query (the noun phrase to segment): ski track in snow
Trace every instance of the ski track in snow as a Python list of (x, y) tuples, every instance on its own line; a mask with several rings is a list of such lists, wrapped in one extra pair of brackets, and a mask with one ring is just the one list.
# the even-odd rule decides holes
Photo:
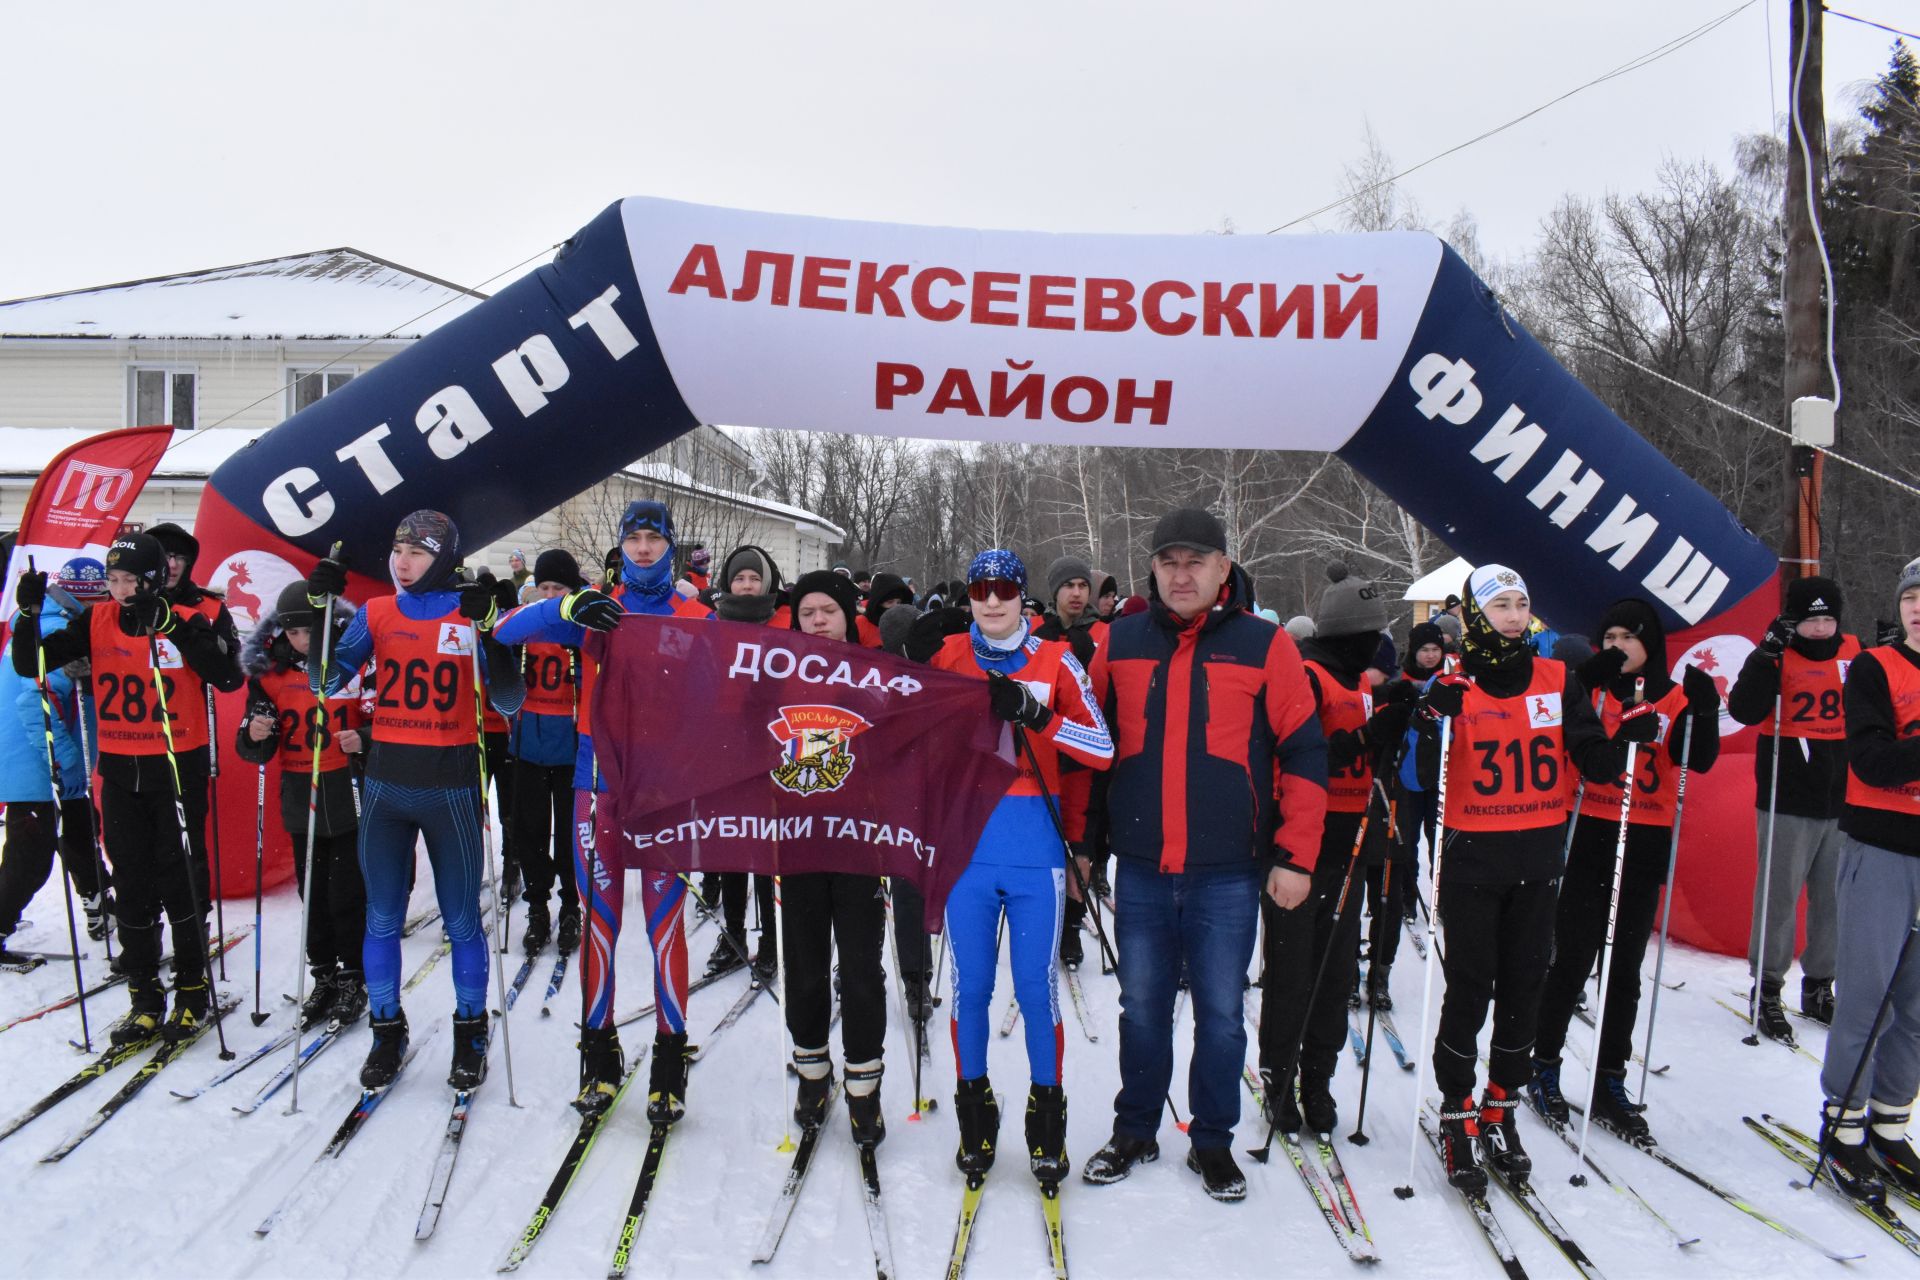
[[(512, 1021), (519, 1110), (509, 1106), (503, 1038), (496, 1035), (488, 1079), (473, 1108), (445, 1212), (432, 1239), (417, 1245), (412, 1232), (449, 1108), (444, 1025), (338, 1162), (312, 1161), (352, 1104), (368, 1038), (364, 1021), (302, 1073), (299, 1115), (287, 1116), (288, 1089), (245, 1118), (231, 1111), (271, 1074), (277, 1057), (190, 1103), (166, 1093), (203, 1082), (219, 1065), (210, 1035), (74, 1155), (57, 1166), (36, 1163), (136, 1068), (124, 1065), (0, 1145), (10, 1239), (0, 1276), (302, 1277), (491, 1275), (518, 1236), (575, 1130), (577, 965), (548, 1020), (523, 999)], [(690, 1074), (687, 1117), (672, 1136), (632, 1268), (643, 1277), (848, 1277), (869, 1274), (871, 1256), (844, 1104), (835, 1107), (794, 1218), (771, 1265), (748, 1263), (790, 1158), (777, 1150), (789, 1088), (777, 1066), (777, 1005), (762, 998)], [(1741, 1127), (1740, 1116), (1768, 1110), (1811, 1129), (1820, 1097), (1814, 1066), (1778, 1045), (1743, 1046), (1746, 1026), (1713, 1000), (1746, 986), (1742, 962), (1674, 946), (1666, 974), (1685, 988), (1663, 992), (1656, 1058), (1674, 1069), (1650, 1082), (1653, 1129), (1678, 1158), (1829, 1244), (1868, 1255), (1849, 1269), (1855, 1277), (1911, 1275), (1913, 1264), (1885, 1235), (1825, 1194), (1788, 1189), (1793, 1167)], [(1355, 1276), (1282, 1154), (1265, 1168), (1241, 1157), (1252, 1188), (1243, 1205), (1214, 1204), (1184, 1165), (1185, 1137), (1164, 1121), (1159, 1162), (1108, 1188), (1070, 1179), (1063, 1194), (1069, 1264), (1081, 1278)], [(1604, 1186), (1568, 1187), (1574, 1156), (1529, 1117), (1523, 1123), (1541, 1194), (1608, 1277), (1820, 1274), (1831, 1265), (1595, 1130), (1592, 1149), (1701, 1244), (1681, 1252), (1663, 1241), (1641, 1212)], [(1360, 1077), (1344, 1048), (1334, 1090), (1341, 1107), (1342, 1153), (1388, 1271), (1425, 1277), (1499, 1276), (1486, 1243), (1422, 1147), (1411, 1202), (1392, 1196), (1406, 1169), (1412, 1081), (1381, 1048), (1369, 1097), (1366, 1148), (1349, 1145)], [(932, 1023), (925, 1091), (939, 1108), (910, 1123), (911, 1055), (890, 998), (885, 1142), (879, 1153), (889, 1228), (901, 1277), (942, 1275), (962, 1187), (953, 1165), (953, 1057), (942, 1006)], [(1039, 1280), (1049, 1274), (1040, 1198), (1023, 1160), (1024, 1039), (989, 1034), (990, 1069), (1003, 1105), (1000, 1152), (977, 1223), (968, 1276)], [(643, 1079), (626, 1095), (520, 1276), (603, 1275), (646, 1140)], [(1108, 1136), (1117, 1077), (1118, 982), (1101, 974), (1091, 946), (1082, 977), (1102, 1043), (1087, 1044), (1064, 1000), (1070, 1151), (1078, 1167)], [(250, 1025), (252, 940), (229, 953), (227, 989), (245, 1001), (225, 1025), (229, 1044), (242, 1053), (288, 1025), (300, 904), (289, 886), (267, 902), (263, 1028)], [(67, 1009), (0, 1034), (0, 1111), (11, 1117), (79, 1067), (77, 1011)], [(0, 1020), (71, 993), (70, 968), (52, 964), (27, 975), (0, 975)], [(1531, 1275), (1560, 1278), (1573, 1272), (1509, 1199), (1492, 1202)], [(450, 964), (443, 960), (407, 1006), (416, 1039), (451, 1012)], [(620, 1009), (650, 998), (651, 967), (641, 927), (622, 937)], [(27, 913), (41, 924), (17, 940), (22, 947), (67, 950), (57, 880)], [(1399, 1026), (1418, 1036), (1421, 963), (1403, 943), (1394, 978)], [(698, 1044), (743, 987), (737, 974), (693, 998), (689, 1032)], [(119, 987), (88, 1001), (97, 1049), (127, 1001)], [(307, 1192), (264, 1241), (251, 1231), (303, 1174)], [(1191, 1009), (1176, 1035), (1175, 1099), (1185, 1116)], [(1243, 1089), (1237, 1151), (1259, 1144), (1265, 1130)], [(440, 940), (431, 926), (403, 944), (407, 974)], [(105, 974), (103, 947), (87, 943), (89, 978)], [(1570, 1053), (1565, 1086), (1576, 1099), (1585, 1075)], [(1804, 1044), (1819, 1053), (1824, 1032), (1796, 1020)], [(227, 904), (230, 930), (252, 921), (239, 900)], [(423, 862), (415, 908), (430, 901), (432, 875)], [(629, 1055), (652, 1030), (644, 1022), (628, 1029)], [(1584, 1055), (1593, 1033), (1577, 1021), (1571, 1031)], [(995, 1012), (1011, 989), (1003, 960)]]

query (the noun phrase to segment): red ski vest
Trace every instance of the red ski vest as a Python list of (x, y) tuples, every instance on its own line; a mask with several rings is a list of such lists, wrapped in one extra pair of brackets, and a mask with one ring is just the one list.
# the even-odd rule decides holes
[(1447, 768), (1445, 825), (1448, 829), (1471, 831), (1529, 830), (1562, 824), (1570, 801), (1564, 783), (1563, 693), (1566, 667), (1557, 660), (1534, 658), (1531, 681), (1522, 696), (1494, 698), (1474, 683), (1465, 691), (1462, 714), (1454, 718)]
[[(1842, 689), (1849, 664), (1861, 651), (1860, 641), (1852, 635), (1843, 635), (1835, 658), (1819, 661), (1808, 659), (1790, 647), (1782, 655), (1780, 680), (1781, 698), (1781, 736), (1836, 741), (1844, 739), (1845, 731)], [(1773, 735), (1773, 720), (1769, 717), (1759, 725), (1762, 735)]]
[(528, 713), (567, 719), (574, 718), (575, 696), (573, 671), (574, 651), (563, 645), (545, 641), (529, 641), (524, 648), (523, 668), (526, 693), (522, 710)]
[(418, 621), (401, 614), (393, 596), (381, 596), (367, 603), (365, 610), (372, 642), (376, 694), (372, 730), (376, 741), (432, 747), (474, 746), (478, 740), (473, 679), (475, 632), (472, 622), (453, 609), (435, 619)]
[[(1672, 761), (1666, 744), (1688, 705), (1684, 689), (1678, 684), (1653, 702), (1660, 726), (1655, 744), (1641, 744), (1635, 752), (1634, 785), (1630, 823), (1671, 828), (1675, 816), (1673, 775), (1678, 767)], [(1621, 779), (1608, 783), (1586, 782), (1579, 813), (1618, 823), (1621, 810), (1622, 790)], [(1624, 708), (1618, 700), (1608, 696), (1599, 713), (1602, 725), (1611, 737), (1620, 724)]]
[[(177, 646), (165, 635), (156, 640), (160, 685), (156, 690), (153, 655), (147, 638), (125, 636), (119, 628), (119, 604), (109, 600), (96, 603), (89, 613), (91, 678), (95, 693), (100, 751), (125, 756), (163, 755), (168, 749), (167, 728), (171, 729), (172, 748), (178, 756), (206, 749), (208, 741), (205, 686), (200, 677), (187, 666)], [(174, 613), (183, 621), (196, 615), (191, 608), (174, 605)]]
[[(1360, 731), (1371, 714), (1372, 700), (1370, 692), (1346, 688), (1323, 665), (1311, 660), (1303, 660), (1303, 664), (1316, 678), (1320, 692), (1318, 716), (1324, 734), (1329, 736), (1337, 730)], [(1370, 754), (1363, 752), (1343, 770), (1330, 771), (1327, 806), (1329, 812), (1361, 813), (1366, 810), (1372, 779)]]
[(339, 746), (335, 736), (340, 730), (361, 728), (366, 722), (357, 678), (328, 698), (324, 724), (318, 714), (318, 699), (310, 690), (308, 674), (302, 670), (273, 671), (257, 678), (258, 685), (276, 707), (277, 752), (281, 768), (295, 774), (308, 774), (312, 763), (312, 752), (316, 736), (321, 740), (320, 769), (324, 774), (347, 766), (348, 756)]
[[(1893, 718), (1903, 740), (1920, 734), (1920, 671), (1893, 652), (1890, 645), (1867, 650), (1859, 656), (1877, 663), (1885, 672), (1892, 703)], [(1868, 786), (1849, 767), (1845, 800), (1850, 805), (1890, 811), (1920, 817), (1920, 782), (1912, 782), (1891, 788)]]

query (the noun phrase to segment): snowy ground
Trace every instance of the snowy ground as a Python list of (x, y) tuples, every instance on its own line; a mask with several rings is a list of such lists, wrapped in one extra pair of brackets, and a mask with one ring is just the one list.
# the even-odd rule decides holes
[[(63, 1164), (36, 1163), (134, 1068), (124, 1066), (0, 1145), (8, 1240), (0, 1264), (4, 1276), (481, 1276), (493, 1273), (517, 1237), (574, 1132), (573, 980), (545, 1019), (538, 1012), (550, 961), (542, 961), (511, 1022), (519, 1109), (510, 1107), (498, 1036), (491, 1077), (474, 1109), (445, 1213), (432, 1240), (417, 1245), (412, 1231), (447, 1112), (449, 967), (443, 963), (408, 1003), (417, 1039), (440, 1028), (344, 1157), (309, 1179), (306, 1194), (265, 1241), (252, 1230), (305, 1172), (356, 1096), (364, 1023), (303, 1074), (300, 1114), (285, 1115), (285, 1093), (249, 1117), (233, 1111), (271, 1071), (265, 1064), (191, 1103), (167, 1095), (202, 1082), (219, 1067), (210, 1036)], [(784, 1171), (777, 1007), (764, 996), (691, 1075), (688, 1116), (675, 1134), (634, 1259), (635, 1277), (862, 1276), (871, 1264), (853, 1151), (839, 1107), (775, 1263), (756, 1269), (748, 1262)], [(1673, 1070), (1651, 1082), (1653, 1128), (1676, 1155), (1828, 1243), (1868, 1255), (1850, 1266), (1856, 1276), (1911, 1274), (1915, 1262), (1885, 1235), (1822, 1193), (1788, 1189), (1791, 1166), (1740, 1125), (1741, 1114), (1769, 1110), (1808, 1126), (1819, 1098), (1814, 1064), (1777, 1045), (1743, 1046), (1744, 1023), (1714, 1001), (1745, 990), (1740, 962), (1676, 948), (1670, 959), (1655, 1056)], [(1353, 1272), (1285, 1160), (1264, 1168), (1246, 1160), (1252, 1194), (1237, 1207), (1210, 1202), (1183, 1163), (1184, 1140), (1169, 1121), (1160, 1135), (1164, 1158), (1112, 1188), (1069, 1181), (1064, 1197), (1069, 1261), (1080, 1277), (1346, 1276)], [(1595, 1151), (1701, 1243), (1683, 1251), (1664, 1243), (1641, 1212), (1602, 1186), (1568, 1187), (1573, 1156), (1529, 1117), (1527, 1132), (1542, 1193), (1607, 1276), (1817, 1274), (1833, 1265), (1598, 1133)], [(1372, 1144), (1344, 1153), (1388, 1271), (1417, 1276), (1499, 1276), (1497, 1262), (1423, 1148), (1410, 1202), (1392, 1196), (1406, 1169), (1413, 1077), (1395, 1068), (1382, 1040), (1366, 1118)], [(885, 1090), (890, 1134), (879, 1155), (898, 1274), (909, 1279), (942, 1275), (961, 1184), (952, 1164), (951, 1046), (936, 1034), (926, 1087), (940, 1109), (909, 1123), (910, 1053), (894, 1017)], [(638, 1165), (645, 1132), (643, 1110), (629, 1094), (521, 1275), (603, 1275)], [(1019, 1033), (992, 1042), (992, 1072), (1006, 1105), (1000, 1164), (989, 1183), (969, 1267), (974, 1278), (1048, 1275), (1039, 1199), (1020, 1153), (1026, 1071)], [(1117, 1079), (1117, 985), (1091, 962), (1083, 972), (1101, 1041), (1088, 1044), (1068, 1011), (1069, 1151), (1080, 1162), (1107, 1137)], [(79, 1067), (77, 1015), (69, 1009), (0, 1034), (0, 1113), (14, 1114)], [(243, 1053), (287, 1024), (299, 903), (289, 890), (267, 902), (265, 991), (274, 1019), (257, 1031), (243, 1015), (228, 1018), (228, 1041)], [(49, 966), (27, 975), (0, 974), (0, 1021), (71, 992), (71, 969)], [(1531, 1275), (1573, 1275), (1553, 1246), (1498, 1194), (1494, 1202)], [(63, 907), (53, 884), (33, 904), (19, 947), (66, 951)], [(622, 947), (622, 1009), (650, 999), (650, 970), (641, 930), (630, 929)], [(1405, 945), (1394, 978), (1400, 1025), (1414, 1050), (1422, 970)], [(690, 1026), (697, 1043), (746, 984), (738, 974), (693, 998)], [(226, 989), (251, 1000), (252, 940), (228, 956)], [(1335, 1088), (1350, 1132), (1360, 1075), (1344, 1055)], [(91, 1002), (95, 1037), (126, 1005), (118, 987)], [(439, 942), (435, 928), (406, 941), (406, 973)], [(1247, 1103), (1237, 1146), (1253, 1147), (1265, 1134)], [(250, 903), (228, 903), (228, 929), (251, 923)], [(716, 938), (710, 926), (690, 944), (696, 968)], [(1192, 1027), (1184, 1015), (1177, 1054), (1184, 1064)], [(101, 947), (91, 944), (90, 974), (105, 973)], [(1804, 1040), (1818, 1053), (1823, 1035), (1801, 1023)], [(415, 906), (432, 891), (424, 866)], [(1580, 1057), (1592, 1033), (1574, 1026)], [(1174, 1091), (1185, 1112), (1183, 1067)], [(1568, 1093), (1582, 1087), (1570, 1061)]]

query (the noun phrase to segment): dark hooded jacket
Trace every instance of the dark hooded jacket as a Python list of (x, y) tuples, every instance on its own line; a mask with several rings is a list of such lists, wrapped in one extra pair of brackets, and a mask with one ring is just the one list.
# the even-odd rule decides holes
[[(1785, 750), (1779, 753), (1778, 813), (1820, 819), (1837, 819), (1843, 814), (1847, 774), (1846, 739), (1787, 738)], [(1771, 726), (1781, 685), (1781, 662), (1756, 648), (1748, 656), (1726, 698), (1728, 715), (1741, 724)], [(1776, 739), (1764, 731), (1756, 737), (1754, 761), (1757, 809), (1770, 809)], [(1788, 646), (1805, 657), (1819, 661), (1834, 657), (1846, 635), (1843, 630), (1827, 642), (1808, 641), (1796, 635)]]
[(162, 590), (162, 595), (172, 603), (192, 609), (206, 617), (213, 628), (220, 653), (227, 659), (217, 676), (209, 676), (208, 681), (218, 692), (231, 692), (241, 687), (244, 678), (239, 661), (241, 642), (234, 619), (226, 606), (224, 593), (202, 585), (194, 579), (200, 547), (196, 538), (175, 523), (162, 523), (146, 531), (170, 554), (182, 554), (186, 562), (179, 585)]
[[(782, 580), (778, 564), (768, 552), (756, 545), (744, 545), (729, 553), (722, 565), (710, 606), (721, 620), (768, 624), (778, 609)], [(762, 591), (755, 595), (739, 595), (728, 591), (733, 575), (740, 569), (736, 561), (757, 556), (767, 571), (764, 577)]]

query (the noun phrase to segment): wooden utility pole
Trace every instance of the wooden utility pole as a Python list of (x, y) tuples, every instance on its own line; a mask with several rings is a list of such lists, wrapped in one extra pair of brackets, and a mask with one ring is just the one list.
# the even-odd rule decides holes
[[(1784, 393), (1788, 428), (1794, 401), (1803, 397), (1830, 397), (1823, 267), (1816, 235), (1820, 217), (1819, 196), (1825, 173), (1825, 146), (1821, 0), (1790, 0), (1788, 68), (1790, 91), (1784, 212), (1786, 233), (1783, 303), (1785, 342)], [(1782, 554), (1784, 577), (1809, 576), (1820, 572), (1820, 508), (1823, 456), (1812, 448), (1792, 443), (1787, 452), (1788, 498)]]

